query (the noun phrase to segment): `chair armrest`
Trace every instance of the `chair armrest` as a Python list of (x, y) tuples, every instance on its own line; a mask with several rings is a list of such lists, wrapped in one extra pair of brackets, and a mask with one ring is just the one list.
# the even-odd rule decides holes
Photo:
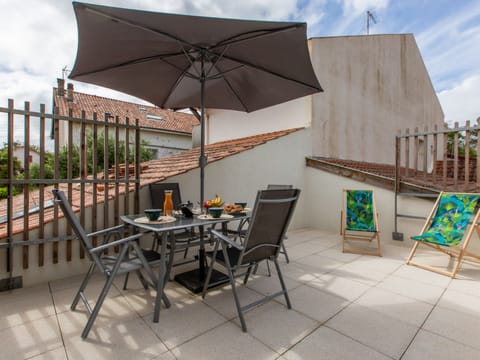
[(127, 237), (125, 238), (120, 239), (104, 244), (98, 246), (91, 249), (91, 252), (98, 253), (115, 246), (117, 246), (136, 240), (140, 238), (145, 234), (143, 233), (139, 233)]
[(227, 236), (218, 231), (213, 229), (209, 229), (210, 233), (215, 237), (216, 237), (232, 246), (239, 250), (241, 250), (244, 248), (240, 244), (231, 239)]
[(116, 226), (101, 230), (91, 233), (87, 234), (87, 237), (103, 236), (112, 232), (119, 232), (125, 228), (125, 224), (121, 224)]

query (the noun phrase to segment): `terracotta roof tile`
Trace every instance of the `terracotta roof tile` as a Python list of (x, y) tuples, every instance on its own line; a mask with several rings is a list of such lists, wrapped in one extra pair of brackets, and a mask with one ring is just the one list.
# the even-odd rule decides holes
[[(128, 117), (131, 122), (138, 118), (140, 127), (187, 133), (192, 133), (193, 126), (200, 124), (194, 115), (186, 113), (163, 109), (156, 107), (143, 105), (87, 94), (77, 92), (73, 92), (73, 101), (69, 101), (66, 97), (55, 95), (54, 98), (55, 106), (58, 106), (60, 115), (68, 115), (69, 109), (72, 108), (74, 117), (81, 117), (81, 111), (85, 110), (88, 118), (95, 111), (99, 118), (103, 119), (104, 113), (109, 113), (120, 118), (120, 122), (124, 122), (124, 118)], [(162, 120), (147, 119), (147, 113), (156, 116), (160, 116)]]
[[(163, 181), (170, 177), (188, 172), (193, 169), (198, 168), (198, 160), (201, 150), (197, 147), (179, 154), (142, 163), (142, 172), (140, 176), (140, 186), (142, 187), (155, 182)], [(205, 152), (209, 163), (213, 163), (229, 156), (243, 152), (270, 141), (303, 129), (303, 128), (291, 129), (264, 134), (206, 145)], [(80, 185), (73, 186), (71, 203), (75, 211), (80, 211)], [(85, 207), (92, 207), (93, 199), (93, 186), (90, 184), (85, 186)], [(23, 194), (13, 197), (13, 212), (16, 213), (23, 210), (24, 198)], [(22, 232), (24, 228), (24, 217), (20, 217), (13, 221), (13, 235), (18, 234)], [(39, 214), (30, 215), (28, 227), (31, 230), (39, 227)], [(44, 219), (43, 223), (48, 223), (53, 221), (53, 207), (45, 209)], [(39, 203), (39, 192), (37, 190), (29, 192), (31, 206)], [(7, 199), (0, 200), (0, 216), (6, 216)], [(53, 196), (51, 192), (53, 186), (45, 187), (45, 201), (53, 200)], [(4, 239), (7, 235), (6, 222), (0, 225), (0, 239)], [(97, 191), (97, 196), (94, 203), (99, 204), (104, 202), (104, 192)], [(67, 184), (62, 184), (59, 188), (67, 193), (68, 189)], [(119, 186), (119, 194), (125, 194), (125, 186)], [(115, 194), (112, 188), (109, 192), (109, 199), (113, 199)], [(129, 191), (133, 191), (135, 184), (130, 184)], [(62, 212), (58, 211), (61, 218), (63, 216)], [(97, 175), (100, 178), (102, 174)]]

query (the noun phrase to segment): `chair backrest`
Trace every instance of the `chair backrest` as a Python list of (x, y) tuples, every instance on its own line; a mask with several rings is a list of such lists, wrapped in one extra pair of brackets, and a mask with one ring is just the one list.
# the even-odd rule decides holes
[(268, 184), (267, 186), (267, 190), (275, 190), (292, 189), (293, 187), (293, 185), (289, 185), (275, 184)]
[(464, 236), (465, 230), (472, 219), (474, 213), (479, 203), (480, 198), (480, 194), (441, 193), (436, 210), (429, 227), (421, 236), (423, 240), (441, 245), (454, 246), (461, 242)]
[(377, 231), (377, 223), (376, 225), (374, 198), (372, 190), (344, 190), (346, 194), (345, 199), (345, 229), (352, 231), (360, 231), (373, 232)]
[(262, 190), (258, 192), (244, 243), (244, 249), (239, 259), (240, 264), (244, 264), (269, 258), (273, 256), (277, 256), (300, 194), (300, 189), (284, 189), (282, 190)]
[(149, 185), (151, 198), (151, 204), (152, 208), (159, 209), (163, 209), (165, 196), (164, 195), (165, 190), (172, 190), (172, 200), (174, 209), (178, 209), (180, 204), (182, 203), (179, 185), (178, 183), (154, 183)]
[(70, 203), (66, 197), (63, 191), (57, 189), (53, 189), (52, 192), (54, 196), (54, 200), (60, 207), (65, 217), (72, 228), (75, 234), (79, 240), (86, 251), (88, 256), (90, 260), (94, 260), (90, 251), (93, 247), (93, 246), (84, 229), (74, 212), (72, 208)]

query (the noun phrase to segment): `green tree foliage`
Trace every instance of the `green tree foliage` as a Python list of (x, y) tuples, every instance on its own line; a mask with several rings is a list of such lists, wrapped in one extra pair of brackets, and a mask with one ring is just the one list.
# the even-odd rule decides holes
[[(6, 146), (0, 150), (0, 179), (8, 179), (8, 149)], [(20, 161), (17, 157), (13, 157), (13, 178), (17, 178), (22, 176), (21, 171), (23, 170)], [(0, 186), (0, 198), (6, 198), (8, 195), (8, 186)], [(18, 189), (15, 186), (13, 189), (13, 195), (16, 195), (18, 193)]]
[[(469, 157), (476, 157), (476, 149), (478, 138), (478, 130), (470, 130), (470, 136)], [(454, 142), (455, 136), (455, 132), (448, 132), (447, 135), (447, 152), (449, 157), (453, 158), (454, 154), (455, 140)], [(458, 153), (460, 157), (464, 157), (466, 152), (466, 142), (464, 132), (458, 132)]]

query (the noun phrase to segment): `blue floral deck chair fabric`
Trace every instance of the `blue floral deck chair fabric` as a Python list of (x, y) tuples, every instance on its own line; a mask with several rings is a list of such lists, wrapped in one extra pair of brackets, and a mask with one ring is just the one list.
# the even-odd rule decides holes
[[(455, 278), (463, 258), (470, 258), (473, 260), (480, 260), (479, 256), (467, 251), (467, 247), (472, 237), (474, 229), (479, 234), (478, 222), (480, 213), (478, 206), (479, 206), (480, 194), (460, 193), (448, 193), (442, 192), (439, 196), (420, 234), (420, 235), (410, 237), (415, 243), (407, 260), (407, 264), (416, 266)], [(425, 264), (423, 264), (411, 261), (421, 243), (429, 247), (442, 252), (456, 259), (453, 263), (448, 262), (452, 270), (446, 270)]]
[[(378, 225), (378, 214), (376, 210), (374, 193), (373, 190), (349, 190), (343, 189), (343, 206), (341, 214), (341, 232), (343, 244), (343, 252), (381, 256), (380, 233)], [(377, 241), (376, 247), (369, 246), (359, 246), (358, 242), (354, 244), (353, 241), (362, 241), (371, 243), (375, 238)]]

